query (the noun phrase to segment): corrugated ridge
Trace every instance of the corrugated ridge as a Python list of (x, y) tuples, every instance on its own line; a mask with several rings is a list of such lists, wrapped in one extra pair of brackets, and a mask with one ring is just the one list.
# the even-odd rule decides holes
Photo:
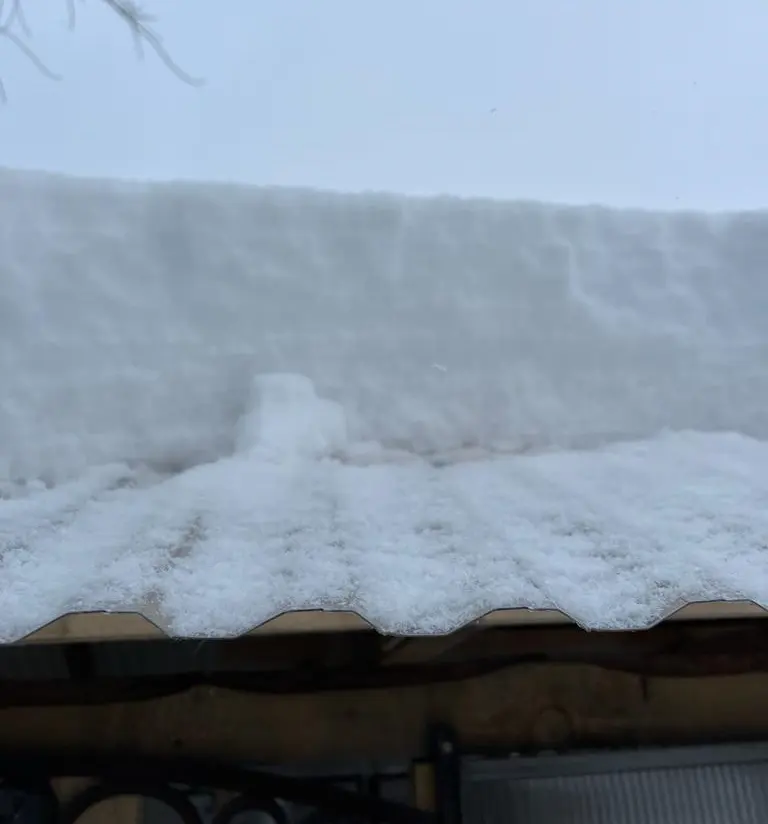
[(465, 824), (499, 824), (513, 821), (519, 824), (554, 822), (562, 824), (676, 824), (750, 824), (765, 821), (768, 814), (768, 761), (745, 764), (724, 764), (608, 772), (583, 775), (562, 775), (516, 778), (512, 769), (508, 778), (474, 780), (470, 777), (464, 784)]
[[(25, 643), (38, 643), (116, 640), (142, 640), (168, 637), (181, 638), (165, 632), (161, 626), (137, 612), (82, 612), (66, 614), (18, 640)], [(355, 612), (311, 610), (287, 611), (243, 634), (223, 637), (240, 637), (251, 634), (286, 634), (328, 632), (343, 633), (381, 628)], [(768, 609), (752, 601), (709, 601), (690, 603), (670, 611), (659, 620), (633, 629), (649, 629), (664, 621), (706, 621), (763, 618), (768, 616)], [(481, 614), (455, 629), (477, 622), (484, 626), (520, 626), (578, 624), (573, 618), (558, 610), (540, 610), (521, 608), (511, 608)]]

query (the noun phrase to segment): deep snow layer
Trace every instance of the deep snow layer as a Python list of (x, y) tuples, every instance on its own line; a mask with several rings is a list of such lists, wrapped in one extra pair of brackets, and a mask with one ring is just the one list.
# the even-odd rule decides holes
[(645, 626), (686, 601), (719, 598), (768, 600), (768, 216), (649, 213), (525, 204), (314, 193), (219, 186), (115, 184), (0, 171), (0, 638), (13, 639), (70, 610), (136, 608), (175, 634), (212, 635), (240, 632), (289, 608), (355, 609), (385, 631), (448, 631), (495, 607), (558, 607), (589, 627)]
[(768, 437), (768, 216), (639, 213), (533, 204), (332, 194), (213, 185), (119, 185), (5, 171), (0, 180), (0, 477), (60, 481), (106, 461), (140, 461), (163, 467), (187, 466), (233, 452), (237, 421), (248, 409), (252, 377), (264, 373), (294, 373), (310, 379), (320, 396), (343, 405), (351, 437), (423, 453), (468, 445), (509, 449), (580, 446), (656, 433), (665, 428), (743, 432)]

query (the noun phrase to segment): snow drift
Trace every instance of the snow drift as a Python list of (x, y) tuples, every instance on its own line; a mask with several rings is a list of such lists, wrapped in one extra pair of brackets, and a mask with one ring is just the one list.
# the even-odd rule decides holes
[(444, 631), (492, 608), (557, 606), (589, 626), (636, 626), (694, 598), (751, 598), (767, 604), (768, 389), (768, 214), (663, 213), (438, 198), (424, 199), (210, 185), (113, 183), (0, 170), (0, 499), (0, 635), (13, 638), (71, 609), (138, 608), (174, 632), (205, 635), (239, 632), (288, 608), (354, 608), (386, 631)]

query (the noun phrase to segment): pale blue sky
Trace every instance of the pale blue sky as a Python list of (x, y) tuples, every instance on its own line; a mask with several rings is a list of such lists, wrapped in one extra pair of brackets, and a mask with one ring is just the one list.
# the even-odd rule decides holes
[(56, 84), (44, 78), (6, 43), (0, 42), (0, 67), (10, 100), (0, 111), (0, 165), (102, 176), (203, 179), (424, 193), (440, 192), (648, 206), (723, 208), (768, 206), (768, 4), (762, 0), (372, 0), (146, 0), (145, 7), (156, 12), (168, 48), (186, 70), (208, 78), (203, 89), (188, 88), (173, 77), (152, 54), (138, 64), (126, 29), (96, 0), (80, 4), (77, 31), (67, 32), (65, 0), (26, 0), (35, 50), (65, 78)]

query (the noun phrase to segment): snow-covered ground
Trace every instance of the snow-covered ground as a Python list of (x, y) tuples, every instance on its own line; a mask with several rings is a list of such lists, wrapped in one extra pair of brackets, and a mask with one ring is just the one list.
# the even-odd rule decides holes
[(642, 627), (688, 600), (768, 597), (768, 214), (669, 214), (544, 205), (193, 185), (113, 184), (0, 170), (0, 638), (13, 639), (72, 609), (138, 609), (173, 633), (214, 636), (240, 632), (288, 608), (352, 608), (386, 631), (448, 631), (495, 607), (558, 607), (588, 627)]

